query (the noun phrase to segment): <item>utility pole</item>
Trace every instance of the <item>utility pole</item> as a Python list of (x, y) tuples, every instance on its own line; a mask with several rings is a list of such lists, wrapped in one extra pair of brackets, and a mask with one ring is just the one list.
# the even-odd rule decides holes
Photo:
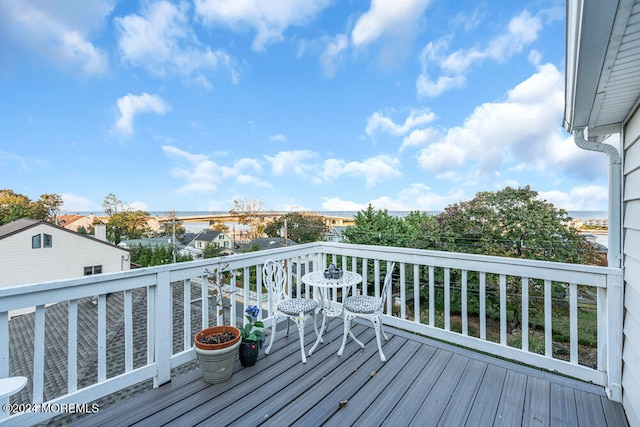
[(287, 227), (287, 220), (285, 217), (284, 224), (284, 245), (287, 246), (287, 236), (288, 232)]
[(173, 263), (176, 263), (176, 240), (175, 242), (176, 237), (175, 232), (176, 234), (175, 217), (175, 211), (173, 211), (173, 223), (172, 240), (173, 248), (172, 252), (173, 256)]

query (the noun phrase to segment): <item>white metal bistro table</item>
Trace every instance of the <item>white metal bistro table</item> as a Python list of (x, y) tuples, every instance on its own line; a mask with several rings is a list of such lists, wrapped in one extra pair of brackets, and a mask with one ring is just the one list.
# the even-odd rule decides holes
[(344, 271), (342, 277), (338, 279), (326, 278), (324, 275), (324, 270), (308, 273), (302, 276), (302, 282), (314, 287), (320, 297), (319, 300), (320, 309), (323, 314), (323, 318), (318, 337), (315, 343), (308, 353), (310, 357), (317, 347), (319, 343), (323, 342), (322, 336), (326, 327), (327, 318), (332, 317), (343, 317), (343, 309), (332, 306), (329, 296), (330, 290), (342, 288), (343, 292), (342, 296), (343, 300), (348, 292), (348, 288), (362, 282), (362, 277), (360, 274), (348, 271)]

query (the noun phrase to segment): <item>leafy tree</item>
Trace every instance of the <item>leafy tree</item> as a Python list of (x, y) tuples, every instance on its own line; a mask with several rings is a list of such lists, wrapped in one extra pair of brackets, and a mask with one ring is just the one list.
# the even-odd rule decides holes
[(103, 209), (105, 213), (109, 216), (122, 211), (125, 210), (125, 206), (123, 202), (116, 197), (113, 193), (109, 193), (105, 198), (103, 202)]
[(42, 208), (46, 214), (45, 220), (52, 223), (57, 224), (57, 218), (64, 203), (62, 197), (56, 194), (42, 194), (37, 202)]
[(151, 231), (146, 223), (146, 218), (150, 215), (146, 211), (136, 210), (134, 211), (125, 211), (114, 213), (110, 216), (107, 224), (107, 239), (117, 245), (117, 244), (126, 239), (137, 239), (147, 237)]
[[(173, 248), (162, 246), (140, 245), (136, 245), (131, 250), (131, 262), (139, 265), (142, 267), (152, 266), (172, 263), (173, 259)], [(188, 255), (183, 255), (178, 253), (176, 256), (176, 262), (192, 261), (192, 257)]]
[(186, 230), (184, 226), (182, 221), (177, 220), (176, 213), (175, 211), (171, 211), (167, 212), (167, 219), (160, 223), (161, 228), (157, 235), (162, 236), (173, 236), (175, 226), (175, 234), (178, 239), (182, 238), (186, 234)]
[(347, 227), (344, 234), (349, 242), (355, 244), (362, 244), (405, 247), (409, 246), (411, 238), (408, 233), (409, 229), (403, 218), (389, 215), (387, 210), (376, 210), (369, 204), (367, 209), (358, 212), (354, 218), (355, 222), (354, 226)]
[(260, 228), (254, 228), (254, 226), (260, 222), (261, 215), (264, 211), (263, 204), (260, 200), (247, 198), (246, 197), (240, 200), (233, 200), (234, 206), (229, 212), (230, 214), (238, 217), (240, 223), (246, 225), (252, 226), (248, 233), (251, 240), (258, 237), (262, 234)]
[(222, 255), (222, 248), (221, 248), (217, 246), (212, 242), (208, 242), (203, 249), (203, 257), (206, 258), (212, 258), (217, 257)]
[(299, 212), (291, 212), (270, 222), (266, 226), (264, 230), (265, 234), (270, 237), (276, 237), (280, 236), (280, 231), (284, 226), (286, 220), (287, 223), (287, 238), (299, 243), (308, 243), (323, 240), (328, 228), (322, 217), (315, 215), (304, 215)]
[(551, 203), (539, 199), (537, 192), (527, 186), (516, 189), (508, 187), (498, 192), (479, 192), (474, 199), (449, 206), (434, 219), (437, 225), (432, 231), (438, 234), (436, 238), (442, 250), (552, 261), (589, 264), (598, 263), (598, 257), (594, 247), (573, 229), (566, 226), (570, 218), (565, 210), (555, 208)]
[(23, 218), (29, 218), (39, 220), (43, 220), (47, 219), (47, 212), (42, 201), (33, 202), (26, 195), (20, 194), (8, 189), (0, 190), (0, 226)]

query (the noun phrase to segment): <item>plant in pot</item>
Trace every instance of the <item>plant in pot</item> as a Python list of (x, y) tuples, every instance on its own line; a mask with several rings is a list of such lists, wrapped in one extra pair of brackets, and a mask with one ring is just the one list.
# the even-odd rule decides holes
[(239, 355), (240, 361), (243, 367), (247, 367), (252, 366), (256, 363), (260, 349), (261, 349), (266, 337), (262, 329), (264, 325), (262, 321), (256, 320), (260, 310), (257, 306), (248, 306), (245, 310), (245, 316), (247, 320), (244, 326), (240, 329), (242, 340), (240, 347)]
[(208, 280), (214, 287), (212, 294), (216, 299), (217, 316), (222, 318), (222, 325), (203, 329), (194, 336), (194, 348), (203, 377), (204, 381), (208, 383), (218, 383), (228, 380), (232, 375), (235, 361), (241, 342), (241, 334), (240, 329), (226, 324), (225, 317), (225, 310), (231, 305), (223, 297), (223, 284), (230, 276), (230, 272), (226, 271), (227, 265), (221, 267), (220, 263), (213, 271), (205, 270), (208, 274)]

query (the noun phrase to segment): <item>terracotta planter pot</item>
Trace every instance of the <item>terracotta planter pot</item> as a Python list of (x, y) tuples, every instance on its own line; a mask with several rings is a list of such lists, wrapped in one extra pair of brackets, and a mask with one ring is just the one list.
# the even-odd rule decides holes
[[(194, 343), (195, 347), (205, 350), (216, 350), (225, 348), (233, 345), (240, 341), (241, 337), (241, 333), (239, 329), (235, 327), (229, 326), (215, 326), (202, 330), (195, 335), (194, 339)], [(205, 344), (199, 341), (204, 337), (207, 337), (219, 334), (225, 331), (233, 333), (236, 337), (234, 340), (230, 341), (220, 344)]]
[[(194, 338), (194, 347), (202, 373), (205, 382), (216, 384), (227, 380), (232, 376), (235, 361), (241, 342), (241, 334), (238, 328), (227, 326), (216, 326), (198, 332)], [(201, 338), (221, 333), (224, 330), (231, 332), (237, 337), (229, 342), (219, 344), (204, 344), (200, 342)]]

